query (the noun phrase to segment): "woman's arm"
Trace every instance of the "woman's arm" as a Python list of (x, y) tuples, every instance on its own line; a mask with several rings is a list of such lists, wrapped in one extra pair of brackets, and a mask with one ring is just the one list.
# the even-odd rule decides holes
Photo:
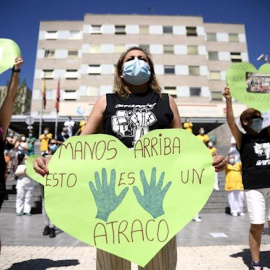
[[(18, 88), (19, 84), (19, 73), (17, 72), (12, 72), (10, 80), (7, 91), (7, 94), (0, 110), (0, 125), (3, 129), (3, 137), (5, 138), (7, 130), (9, 126), (13, 110), (13, 108)], [(14, 70), (18, 70), (23, 63), (23, 59), (21, 57), (17, 57), (15, 60)]]
[(242, 138), (242, 134), (238, 128), (235, 122), (234, 117), (232, 105), (232, 101), (230, 91), (228, 87), (225, 87), (224, 91), (223, 92), (223, 96), (225, 97), (226, 101), (226, 116), (228, 124), (230, 128), (232, 134), (236, 141), (237, 148), (240, 149), (241, 145)]
[(180, 115), (175, 101), (170, 95), (169, 98), (169, 104), (174, 116), (174, 117), (171, 124), (171, 128), (182, 128), (181, 120)]
[(100, 97), (94, 105), (94, 106), (91, 112), (88, 120), (84, 129), (81, 133), (80, 135), (96, 134), (102, 131), (103, 123), (103, 115), (106, 108), (106, 96), (104, 95)]

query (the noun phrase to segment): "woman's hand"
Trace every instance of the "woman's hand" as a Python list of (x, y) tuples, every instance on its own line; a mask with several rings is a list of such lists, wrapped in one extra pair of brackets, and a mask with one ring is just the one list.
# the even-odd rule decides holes
[(47, 158), (42, 157), (38, 157), (34, 162), (33, 165), (35, 172), (36, 172), (41, 175), (43, 176), (49, 173), (48, 166), (50, 159), (50, 157), (45, 157)]
[(225, 87), (222, 93), (226, 100), (231, 99), (231, 95), (230, 91), (228, 87)]
[(15, 64), (14, 67), (16, 71), (18, 69), (22, 66), (23, 62), (22, 56), (21, 58), (20, 56), (16, 58), (15, 60)]
[(224, 156), (220, 155), (215, 155), (217, 156), (213, 156), (213, 161), (212, 165), (215, 167), (215, 171), (218, 172), (220, 172), (225, 169), (225, 168), (227, 164), (227, 162)]

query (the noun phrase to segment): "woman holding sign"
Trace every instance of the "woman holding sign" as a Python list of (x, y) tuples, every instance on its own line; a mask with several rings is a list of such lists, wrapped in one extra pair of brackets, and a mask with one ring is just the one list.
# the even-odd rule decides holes
[[(23, 63), (23, 59), (20, 57), (15, 58), (15, 64), (12, 69), (12, 72), (10, 82), (9, 82), (7, 94), (4, 100), (0, 109), (0, 210), (5, 197), (6, 190), (5, 179), (5, 172), (6, 164), (4, 156), (4, 143), (6, 135), (10, 122), (13, 110), (13, 106), (15, 101), (19, 83), (19, 76), (20, 68)], [(1, 240), (0, 242), (0, 253), (1, 251)]]
[[(152, 130), (158, 129), (175, 128), (181, 128), (181, 122), (176, 103), (173, 98), (166, 94), (161, 94), (161, 89), (155, 75), (153, 62), (148, 53), (138, 47), (132, 47), (120, 56), (117, 64), (114, 82), (114, 94), (108, 94), (99, 98), (92, 110), (87, 123), (81, 135), (102, 133), (111, 135), (118, 138), (127, 148), (132, 148), (140, 138), (142, 136)], [(145, 267), (139, 267), (139, 269), (146, 269), (175, 270), (177, 260), (176, 237), (173, 237), (156, 255)], [(97, 264), (96, 269), (113, 270), (131, 270), (131, 262), (104, 251), (98, 249), (97, 254)], [(48, 173), (47, 163), (49, 159), (39, 158), (34, 163), (34, 167), (35, 171), (43, 175)], [(226, 164), (225, 158), (217, 156), (214, 163), (217, 171), (222, 170)]]
[[(260, 261), (260, 250), (261, 236), (263, 231), (265, 220), (265, 210), (268, 209), (267, 201), (270, 195), (270, 127), (262, 129), (262, 120), (261, 113), (257, 110), (250, 108), (241, 113), (240, 120), (241, 124), (246, 133), (244, 134), (239, 130), (234, 120), (234, 118), (230, 90), (226, 87), (223, 92), (226, 101), (227, 111), (227, 120), (233, 136), (236, 141), (237, 149), (239, 150), (242, 163), (242, 176), (250, 222), (249, 242), (252, 258), (252, 266), (254, 270), (258, 270), (262, 269)], [(270, 213), (268, 213), (268, 223), (270, 226)]]

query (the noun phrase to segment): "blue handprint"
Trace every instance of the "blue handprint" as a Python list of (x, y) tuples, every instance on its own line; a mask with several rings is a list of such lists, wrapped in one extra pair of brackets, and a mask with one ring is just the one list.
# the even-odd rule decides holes
[(135, 193), (137, 200), (142, 207), (150, 214), (151, 214), (153, 218), (156, 218), (164, 214), (163, 205), (164, 196), (170, 187), (172, 182), (171, 181), (167, 183), (165, 187), (162, 189), (163, 182), (165, 173), (163, 172), (162, 172), (159, 180), (156, 186), (156, 169), (155, 166), (152, 170), (151, 179), (149, 185), (146, 179), (145, 174), (143, 170), (140, 171), (140, 175), (142, 184), (143, 185), (144, 195), (142, 195), (138, 188), (135, 185), (133, 188), (133, 192)]
[(97, 212), (96, 218), (98, 218), (104, 221), (107, 221), (110, 214), (113, 211), (119, 206), (126, 195), (127, 191), (128, 191), (128, 187), (124, 188), (118, 197), (115, 192), (115, 188), (116, 172), (113, 168), (111, 171), (110, 183), (108, 183), (106, 169), (102, 168), (102, 182), (101, 184), (99, 173), (95, 171), (95, 178), (96, 188), (93, 183), (94, 182), (89, 181), (89, 186), (92, 193), (94, 197), (98, 211)]

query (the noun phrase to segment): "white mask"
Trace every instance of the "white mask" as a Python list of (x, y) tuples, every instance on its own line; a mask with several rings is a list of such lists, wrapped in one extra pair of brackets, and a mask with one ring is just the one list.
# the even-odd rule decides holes
[(134, 59), (129, 61), (123, 64), (123, 78), (128, 82), (134, 85), (141, 85), (147, 82), (151, 76), (150, 67), (146, 62), (137, 58)]
[(235, 159), (234, 158), (230, 158), (229, 161), (229, 162), (231, 165), (235, 164)]

